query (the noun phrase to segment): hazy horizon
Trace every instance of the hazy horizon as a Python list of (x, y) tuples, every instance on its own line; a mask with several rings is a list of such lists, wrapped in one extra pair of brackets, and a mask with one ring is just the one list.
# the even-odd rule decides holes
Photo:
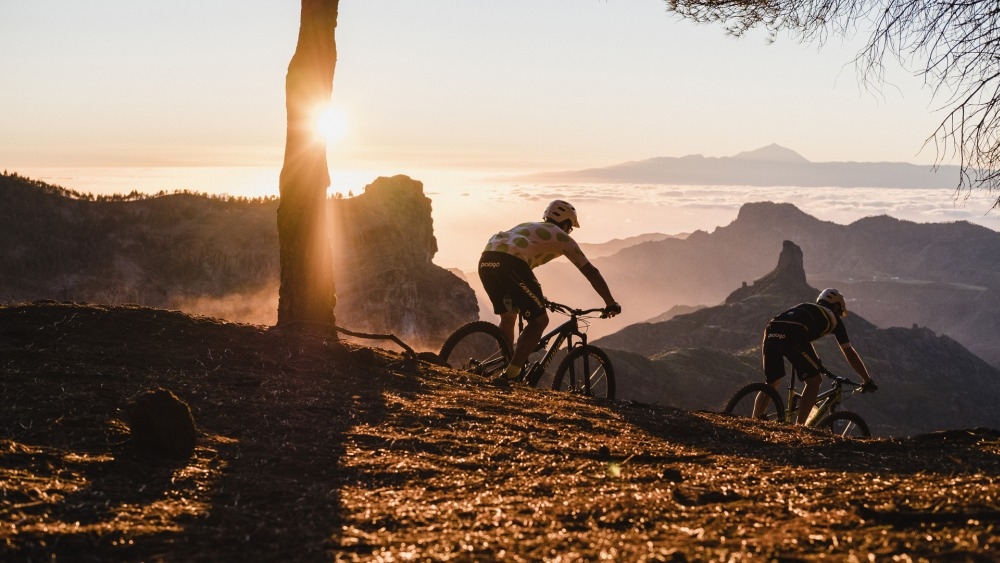
[[(538, 216), (546, 198), (563, 197), (578, 202), (587, 221), (575, 235), (583, 242), (599, 242), (651, 232), (673, 233), (712, 229), (733, 219), (740, 203), (750, 200), (787, 200), (825, 220), (853, 220), (867, 213), (899, 211), (908, 220), (962, 219), (996, 227), (985, 198), (976, 193), (967, 202), (947, 192), (937, 201), (886, 198), (886, 193), (856, 193), (845, 201), (824, 202), (818, 192), (762, 191), (738, 187), (638, 188), (509, 182), (497, 179), (523, 173), (591, 168), (656, 157), (730, 156), (777, 142), (813, 162), (906, 162), (929, 166), (939, 156), (923, 145), (943, 116), (929, 86), (887, 59), (889, 85), (880, 92), (867, 89), (852, 62), (866, 41), (864, 30), (849, 38), (830, 37), (822, 47), (754, 31), (739, 39), (727, 36), (722, 26), (692, 24), (668, 12), (664, 0), (471, 3), (460, 0), (340, 2), (336, 35), (338, 59), (335, 73), (328, 150), (333, 192), (358, 192), (377, 177), (404, 174), (423, 182), (433, 200), (440, 264), (467, 267), (490, 232)], [(285, 74), (297, 42), (300, 3), (256, 0), (158, 3), (53, 0), (0, 3), (0, 70), (7, 86), (0, 90), (0, 168), (83, 192), (151, 192), (181, 190), (252, 197), (276, 195), (285, 139)]]
[[(433, 261), (443, 267), (472, 271), (483, 245), (492, 233), (520, 222), (538, 219), (547, 201), (557, 198), (570, 199), (580, 210), (582, 227), (572, 234), (580, 243), (601, 243), (650, 233), (677, 234), (701, 230), (709, 232), (734, 220), (742, 204), (763, 201), (793, 204), (804, 212), (823, 220), (846, 225), (864, 217), (886, 214), (899, 219), (923, 223), (966, 221), (1000, 231), (1000, 214), (991, 210), (992, 198), (981, 192), (961, 196), (949, 189), (827, 188), (728, 186), (693, 186), (650, 184), (603, 183), (545, 184), (503, 181), (501, 175), (488, 171), (425, 170), (394, 171), (423, 182), (425, 195), (431, 199), (435, 233), (439, 250)], [(72, 168), (8, 170), (30, 178), (84, 193), (104, 194), (138, 192), (151, 194), (182, 189), (203, 193), (255, 196), (277, 195), (278, 168), (259, 167), (133, 168), (83, 168)], [(373, 171), (344, 171), (331, 167), (332, 192), (360, 194), (377, 176)], [(229, 186), (243, 186), (238, 194), (224, 188)]]

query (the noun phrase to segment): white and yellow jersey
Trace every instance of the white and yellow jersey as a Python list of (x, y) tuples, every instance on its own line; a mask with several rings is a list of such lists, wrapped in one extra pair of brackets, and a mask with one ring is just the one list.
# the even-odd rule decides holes
[(517, 257), (527, 262), (532, 269), (564, 255), (579, 269), (585, 266), (590, 262), (574, 240), (554, 223), (546, 222), (529, 222), (520, 224), (510, 230), (500, 232), (491, 237), (484, 251), (503, 252)]

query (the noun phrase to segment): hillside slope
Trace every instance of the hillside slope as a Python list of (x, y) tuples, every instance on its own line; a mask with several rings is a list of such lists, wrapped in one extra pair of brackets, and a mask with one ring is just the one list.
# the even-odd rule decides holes
[[(740, 284), (757, 279), (773, 269), (775, 252), (785, 239), (794, 241), (804, 252), (806, 277), (814, 287), (836, 286), (847, 294), (854, 310), (879, 327), (909, 327), (916, 324), (954, 338), (988, 362), (1000, 368), (1000, 349), (995, 344), (995, 335), (1000, 333), (1000, 316), (987, 313), (1000, 307), (1000, 232), (963, 222), (919, 224), (884, 216), (866, 218), (847, 225), (818, 220), (792, 205), (763, 202), (743, 205), (735, 221), (710, 233), (699, 231), (684, 238), (642, 243), (625, 249), (611, 256), (594, 260), (624, 308), (621, 317), (593, 325), (594, 335), (602, 336), (666, 311), (676, 305), (718, 305)], [(554, 300), (571, 303), (592, 303), (597, 297), (571, 264), (557, 263), (537, 270), (538, 278)]]
[[(813, 302), (820, 291), (807, 283), (802, 249), (790, 241), (784, 241), (775, 269), (759, 279), (732, 292), (720, 306), (708, 307), (661, 322), (634, 324), (593, 343), (611, 351), (617, 369), (620, 397), (686, 408), (711, 408), (722, 404), (734, 390), (748, 382), (761, 380), (760, 339), (767, 320), (796, 303)], [(849, 315), (845, 320), (852, 342), (881, 388), (879, 394), (851, 399), (848, 408), (864, 416), (876, 434), (900, 436), (953, 427), (980, 426), (1000, 427), (1000, 413), (992, 406), (1000, 401), (1000, 372), (947, 336), (940, 336), (925, 327), (879, 329), (854, 310), (849, 299)], [(814, 343), (825, 365), (836, 374), (857, 379), (830, 335)], [(646, 363), (632, 355), (647, 358)]]
[[(987, 561), (995, 559), (1000, 492), (1000, 434), (989, 429), (955, 430), (900, 440), (847, 441), (816, 432), (664, 407), (599, 402), (528, 388), (498, 389), (476, 378), (372, 348), (340, 344), (322, 335), (297, 335), (157, 309), (49, 303), (0, 308), (0, 354), (5, 408), (0, 412), (0, 475), (4, 498), (0, 531), (5, 560), (140, 561), (600, 560), (643, 561), (773, 560), (888, 560), (903, 553), (913, 560)], [(194, 456), (175, 463), (156, 462), (133, 455), (121, 409), (136, 392), (165, 386), (189, 404), (201, 433)]]
[[(94, 198), (10, 174), (0, 174), (0, 303), (53, 299), (95, 303), (132, 304), (187, 311), (241, 322), (275, 324), (279, 281), (279, 245), (276, 221), (278, 198), (251, 199), (182, 193)], [(423, 195), (423, 184), (402, 175), (374, 180), (356, 197), (329, 200), (333, 220), (331, 230), (338, 324), (354, 331), (398, 334), (413, 345), (436, 350), (454, 328), (479, 317), (474, 291), (454, 274), (432, 263), (437, 248), (429, 199)]]
[[(247, 296), (276, 286), (278, 263), (276, 224), (277, 199), (250, 199), (211, 197), (188, 193), (165, 194), (155, 197), (110, 197), (93, 200), (54, 186), (8, 174), (0, 175), (0, 254), (0, 303), (39, 299), (63, 299), (104, 303), (137, 303), (160, 307), (180, 307), (198, 298), (219, 299), (236, 294), (248, 301)], [(253, 310), (239, 309), (232, 312), (252, 317)]]

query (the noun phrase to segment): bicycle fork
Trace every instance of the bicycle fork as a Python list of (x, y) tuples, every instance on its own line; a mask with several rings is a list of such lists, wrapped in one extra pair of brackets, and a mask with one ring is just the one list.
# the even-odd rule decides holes
[[(582, 371), (581, 376), (584, 395), (589, 397), (593, 395), (591, 376), (591, 367), (590, 362), (591, 360), (589, 352), (582, 354)], [(571, 364), (570, 369), (575, 369)], [(585, 347), (585, 343), (580, 345)]]

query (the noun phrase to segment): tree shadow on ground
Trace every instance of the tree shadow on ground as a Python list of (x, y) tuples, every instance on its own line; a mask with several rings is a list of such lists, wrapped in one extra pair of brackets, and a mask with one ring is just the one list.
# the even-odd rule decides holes
[[(20, 455), (3, 454), (1, 470), (19, 483), (9, 494), (28, 518), (7, 542), (8, 552), (35, 559), (86, 553), (94, 559), (156, 559), (166, 553), (185, 560), (323, 558), (324, 547), (342, 528), (340, 491), (345, 487), (363, 487), (366, 476), (344, 467), (345, 437), (358, 425), (377, 425), (387, 416), (386, 393), (420, 395), (417, 362), (393, 353), (341, 343), (330, 335), (281, 331), (139, 307), (111, 307), (58, 303), (0, 309), (4, 376), (0, 381), (12, 407), (0, 413), (0, 429), (25, 452)], [(127, 429), (119, 420), (128, 398), (154, 387), (171, 390), (190, 407), (199, 431), (198, 447), (190, 461), (151, 463), (136, 458), (126, 449)], [(73, 484), (64, 491), (55, 490), (60, 479)]]

